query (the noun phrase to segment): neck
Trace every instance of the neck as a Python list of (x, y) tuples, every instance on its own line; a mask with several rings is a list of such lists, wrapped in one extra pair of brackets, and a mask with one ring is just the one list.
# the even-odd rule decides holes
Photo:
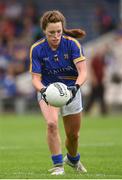
[(52, 50), (55, 51), (58, 47), (60, 45), (52, 45), (48, 42), (49, 45)]

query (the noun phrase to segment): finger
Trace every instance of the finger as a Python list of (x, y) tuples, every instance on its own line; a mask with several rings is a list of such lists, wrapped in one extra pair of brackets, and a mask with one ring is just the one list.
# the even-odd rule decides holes
[(71, 90), (75, 87), (72, 86), (70, 86), (66, 88), (69, 90)]
[(43, 94), (44, 101), (45, 101), (48, 106), (48, 100), (47, 102), (46, 96), (47, 95)]
[(68, 105), (72, 102), (73, 98), (74, 97), (70, 98), (66, 104), (67, 105)]

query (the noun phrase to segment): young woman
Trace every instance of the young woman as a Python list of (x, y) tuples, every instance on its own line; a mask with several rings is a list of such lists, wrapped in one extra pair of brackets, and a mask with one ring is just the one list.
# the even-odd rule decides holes
[[(37, 91), (38, 96), (38, 100), (40, 108), (46, 122), (47, 128), (47, 139), (50, 152), (54, 167), (50, 170), (52, 175), (57, 175), (64, 174), (64, 170), (63, 163), (67, 164), (74, 168), (78, 171), (82, 172), (86, 172), (86, 170), (80, 161), (80, 155), (78, 152), (78, 141), (81, 121), (82, 101), (80, 86), (85, 82), (86, 78), (86, 63), (84, 55), (82, 54), (82, 50), (79, 42), (74, 38), (82, 38), (85, 34), (84, 30), (78, 29), (73, 29), (69, 30), (65, 28), (65, 18), (62, 13), (56, 10), (45, 12), (41, 18), (41, 27), (45, 35), (45, 37), (32, 45), (30, 52), (30, 71), (32, 74), (32, 82)], [(60, 108), (61, 109), (52, 106), (48, 104), (44, 95), (45, 90), (48, 85), (54, 82), (62, 82), (68, 86), (72, 93), (72, 97), (68, 103), (69, 104), (64, 106)], [(58, 119), (59, 109), (62, 115), (65, 130), (66, 134), (66, 141), (67, 155), (63, 158), (61, 148), (61, 141), (59, 133), (58, 124)]]

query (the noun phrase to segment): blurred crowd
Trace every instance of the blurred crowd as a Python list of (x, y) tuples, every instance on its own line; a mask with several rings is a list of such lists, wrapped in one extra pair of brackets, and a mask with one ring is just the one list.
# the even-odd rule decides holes
[(97, 31), (99, 35), (101, 35), (108, 32), (113, 30), (117, 28), (117, 24), (112, 16), (106, 7), (99, 3), (98, 3), (95, 8), (95, 28)]
[[(13, 0), (5, 1), (1, 0), (0, 3), (0, 97), (9, 96), (13, 96), (17, 93), (16, 90), (15, 80), (16, 76), (24, 72), (28, 71), (29, 61), (29, 49), (31, 44), (38, 39), (41, 38), (41, 34), (39, 25), (39, 21), (38, 10), (35, 4), (30, 1), (25, 2), (25, 4), (19, 3), (19, 1)], [(2, 90), (5, 89), (4, 91)]]
[[(11, 0), (7, 1), (1, 0), (0, 3), (0, 101), (3, 100), (8, 99), (10, 100), (21, 94), (19, 94), (16, 81), (17, 77), (21, 74), (28, 71), (29, 67), (29, 50), (32, 43), (38, 40), (43, 37), (39, 24), (40, 12), (37, 5), (33, 2), (29, 1), (23, 1), (21, 2), (17, 0)], [(103, 55), (99, 52), (92, 57), (91, 62), (91, 67), (90, 76), (92, 79), (90, 83), (91, 87), (91, 93), (89, 99), (88, 104), (86, 104), (86, 112), (90, 111), (92, 105), (98, 98), (101, 106), (101, 113), (105, 114), (108, 111), (105, 105), (104, 94), (104, 73), (106, 66), (105, 59), (106, 53), (108, 56), (109, 48), (106, 48), (107, 52), (105, 50)], [(95, 9), (95, 28), (98, 32), (99, 36), (112, 30), (116, 28), (116, 25), (111, 15), (107, 11), (104, 6), (98, 4)], [(122, 30), (121, 25), (117, 31), (117, 36), (120, 42), (122, 38)], [(113, 81), (121, 81), (116, 74), (113, 77)], [(102, 71), (98, 71), (99, 68)], [(117, 43), (119, 41), (116, 39)], [(111, 57), (115, 58), (113, 55)]]

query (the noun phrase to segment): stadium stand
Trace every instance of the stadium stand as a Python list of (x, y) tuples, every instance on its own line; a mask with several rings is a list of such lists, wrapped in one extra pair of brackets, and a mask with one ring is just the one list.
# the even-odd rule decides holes
[[(103, 46), (107, 43), (111, 44), (116, 42), (116, 50), (114, 47), (113, 51), (115, 55), (117, 64), (121, 63), (117, 60), (121, 54), (121, 50), (119, 51), (117, 47), (120, 46), (120, 41), (114, 42), (114, 32), (101, 37), (99, 36), (101, 35), (98, 28), (95, 27), (98, 22), (96, 13), (96, 9), (101, 5), (106, 8), (105, 10), (114, 23), (114, 29), (117, 23), (118, 25), (120, 20), (119, 15), (119, 0), (103, 0), (99, 5), (97, 0), (92, 0), (88, 1), (84, 0), (77, 0), (77, 4), (75, 0), (63, 0), (59, 1), (55, 0), (47, 0), (46, 2), (42, 2), (39, 0), (24, 1), (24, 0), (18, 1), (20, 0), (0, 0), (0, 25), (1, 29), (0, 36), (0, 105), (0, 111), (7, 110), (2, 106), (7, 98), (7, 103), (14, 102), (19, 106), (14, 106), (17, 112), (24, 112), (26, 108), (24, 107), (25, 101), (24, 102), (25, 96), (27, 100), (26, 105), (31, 99), (36, 107), (35, 98), (35, 93), (30, 83), (30, 76), (28, 75), (29, 61), (29, 49), (32, 43), (38, 40), (43, 36), (39, 26), (39, 19), (42, 13), (47, 10), (54, 9), (58, 9), (63, 12), (67, 19), (69, 28), (76, 28), (81, 27), (86, 30), (87, 36), (82, 41), (85, 50), (85, 54), (90, 60), (92, 55), (99, 47)], [(106, 97), (108, 102), (112, 103), (112, 99), (113, 95), (112, 94), (110, 98), (110, 90), (114, 89), (109, 88), (109, 81), (106, 86), (109, 96), (107, 94)], [(5, 79), (10, 79), (12, 85), (11, 92), (12, 91), (10, 95), (5, 95), (9, 88), (10, 93), (10, 87), (8, 87), (9, 83), (5, 87)], [(88, 94), (89, 90), (88, 83), (83, 87), (84, 94)], [(114, 84), (117, 88), (118, 88), (118, 84)], [(109, 31), (113, 30), (113, 26), (112, 29), (107, 30)], [(31, 89), (31, 93), (27, 90)], [(22, 85), (25, 83), (25, 84), (29, 86)], [(120, 102), (121, 98), (117, 101)], [(117, 90), (113, 90), (114, 93)], [(13, 101), (10, 101), (11, 97)], [(29, 78), (27, 83), (27, 78)], [(23, 80), (23, 84), (21, 83)]]

